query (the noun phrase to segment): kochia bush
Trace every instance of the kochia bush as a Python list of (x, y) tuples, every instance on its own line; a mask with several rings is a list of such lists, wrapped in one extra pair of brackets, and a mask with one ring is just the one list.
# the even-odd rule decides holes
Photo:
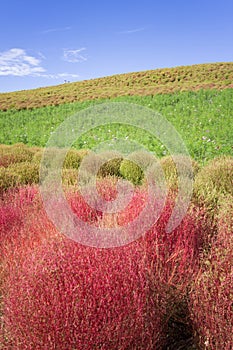
[[(124, 247), (104, 249), (97, 249), (83, 246), (61, 236), (54, 228), (46, 216), (40, 199), (37, 195), (30, 203), (24, 197), (28, 198), (28, 193), (19, 190), (19, 198), (15, 195), (15, 204), (22, 202), (24, 224), (20, 228), (19, 234), (21, 239), (15, 240), (14, 254), (10, 254), (6, 244), (3, 252), (4, 260), (11, 258), (11, 263), (7, 265), (4, 278), (3, 295), (4, 306), (3, 311), (4, 328), (8, 338), (9, 350), (11, 342), (17, 349), (48, 349), (57, 348), (66, 350), (81, 349), (123, 349), (161, 349), (165, 344), (169, 319), (177, 313), (176, 306), (186, 294), (193, 276), (199, 265), (199, 255), (202, 244), (202, 236), (205, 232), (203, 226), (204, 214), (193, 207), (179, 226), (171, 234), (164, 231), (174, 204), (173, 198), (168, 199), (161, 216), (152, 228), (139, 239)], [(86, 222), (101, 224), (101, 213), (89, 208), (79, 193), (69, 193), (67, 197), (73, 211)], [(144, 191), (138, 189), (126, 209), (118, 215), (117, 224), (123, 227), (136, 218), (148, 199)], [(106, 201), (115, 198), (116, 192), (110, 181), (104, 185), (98, 184), (100, 190)]]
[(220, 156), (210, 161), (200, 170), (195, 179), (194, 186), (194, 197), (199, 204), (202, 203), (209, 207), (209, 210), (215, 211), (218, 204), (219, 198), (223, 195), (229, 194), (233, 195), (233, 157), (229, 156)]
[(21, 143), (19, 143), (11, 146), (5, 145), (0, 145), (0, 167), (7, 167), (12, 164), (23, 162), (29, 162), (31, 161), (34, 154), (35, 150), (34, 148), (30, 148), (25, 145)]
[(121, 176), (129, 181), (130, 181), (135, 185), (140, 185), (144, 176), (143, 171), (139, 165), (133, 161), (129, 159), (124, 159), (121, 163), (120, 168), (120, 172)]
[(11, 334), (11, 338), (17, 349), (48, 349), (57, 348), (66, 350), (73, 349), (143, 349), (153, 349), (157, 343), (162, 332), (162, 315), (165, 309), (165, 301), (162, 297), (159, 303), (154, 296), (143, 261), (143, 254), (136, 244), (119, 249), (99, 250), (82, 246), (65, 239), (65, 240), (44, 245), (32, 255), (28, 256), (27, 260), (21, 267), (21, 272), (10, 274), (7, 286), (8, 291), (4, 299), (4, 319), (7, 331)]
[(209, 254), (204, 261), (193, 283), (192, 293), (190, 295), (190, 312), (194, 327), (199, 338), (200, 348), (207, 348), (212, 350), (221, 349), (232, 350), (232, 321), (233, 317), (232, 304), (232, 267), (233, 245), (233, 220), (232, 216), (233, 204), (233, 197), (229, 195), (224, 199), (221, 200), (220, 208), (218, 216), (218, 234), (214, 240)]

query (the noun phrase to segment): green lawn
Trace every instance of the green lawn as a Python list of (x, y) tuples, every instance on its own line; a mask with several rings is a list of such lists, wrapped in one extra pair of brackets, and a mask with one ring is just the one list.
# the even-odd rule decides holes
[[(96, 101), (78, 102), (56, 106), (50, 106), (28, 110), (16, 110), (0, 111), (0, 143), (7, 144), (14, 144), (20, 142), (33, 146), (45, 146), (51, 134), (62, 121), (69, 116), (81, 110), (97, 103), (110, 102), (124, 102), (133, 103), (145, 106), (154, 110), (162, 114), (174, 126), (181, 136), (185, 143), (191, 156), (196, 160), (202, 163), (217, 156), (222, 154), (229, 155), (233, 155), (233, 147), (232, 143), (233, 135), (232, 121), (233, 103), (233, 89), (229, 88), (221, 91), (217, 90), (200, 90), (196, 92), (181, 92), (170, 94), (160, 94), (152, 96), (134, 96), (120, 97), (112, 99), (105, 99)], [(82, 137), (74, 143), (76, 148), (94, 148), (100, 143), (114, 137), (133, 140), (139, 142), (152, 152), (156, 153), (160, 157), (169, 153), (164, 146), (149, 134), (141, 130), (121, 125), (102, 126)]]

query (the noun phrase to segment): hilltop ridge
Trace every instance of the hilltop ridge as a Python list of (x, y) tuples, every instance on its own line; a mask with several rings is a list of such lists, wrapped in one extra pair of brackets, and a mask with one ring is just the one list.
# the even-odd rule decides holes
[(199, 64), (188, 66), (182, 66), (171, 68), (163, 68), (152, 70), (122, 74), (70, 83), (66, 83), (50, 87), (39, 88), (31, 90), (25, 90), (7, 93), (0, 93), (0, 110), (5, 111), (11, 109), (29, 109), (52, 105), (56, 105), (78, 101), (84, 101), (102, 98), (112, 98), (120, 96), (135, 95), (143, 96), (164, 93), (170, 93), (178, 91), (189, 91), (203, 89), (221, 89), (233, 87), (233, 62), (221, 62), (219, 63)]

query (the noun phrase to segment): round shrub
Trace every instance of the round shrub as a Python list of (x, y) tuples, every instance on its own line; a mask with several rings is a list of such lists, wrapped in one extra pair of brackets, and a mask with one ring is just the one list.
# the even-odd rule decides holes
[[(6, 288), (3, 288), (5, 279), (9, 273), (11, 266), (18, 266), (19, 260), (16, 258), (18, 254), (20, 247), (23, 247), (21, 257), (24, 257), (28, 248), (33, 244), (33, 241), (38, 240), (39, 234), (33, 237), (28, 234), (28, 232), (24, 232), (27, 225), (27, 220), (34, 208), (34, 212), (30, 220), (34, 217), (35, 211), (39, 208), (33, 203), (36, 195), (36, 192), (34, 188), (25, 187), (25, 188), (10, 189), (2, 194), (0, 202), (0, 242), (1, 240), (0, 249), (0, 310), (1, 308), (1, 298)], [(34, 221), (34, 227), (36, 224)]]
[[(80, 165), (83, 158), (87, 155), (88, 151), (86, 150), (80, 150), (70, 149), (67, 153), (64, 160), (63, 164), (63, 168), (68, 169), (78, 169)], [(35, 153), (32, 159), (33, 162), (39, 163), (41, 162), (44, 151), (44, 149), (41, 149), (36, 152)], [(55, 149), (53, 154), (57, 154), (55, 153), (59, 151)]]
[(195, 161), (193, 159), (191, 160), (192, 166), (192, 172), (190, 172), (190, 170), (188, 166), (187, 165), (187, 157), (182, 155), (178, 155), (174, 156), (176, 163), (174, 162), (172, 156), (168, 156), (161, 158), (160, 163), (162, 168), (164, 172), (165, 180), (167, 181), (168, 185), (172, 190), (176, 190), (178, 187), (178, 175), (177, 168), (176, 164), (180, 165), (182, 177), (183, 176), (192, 179), (196, 176), (199, 170), (199, 164)]
[(120, 168), (120, 172), (121, 176), (131, 182), (135, 185), (140, 185), (144, 176), (143, 171), (140, 166), (133, 161), (129, 159), (124, 159), (121, 163)]
[(79, 191), (73, 193), (69, 192), (65, 195), (68, 201), (73, 212), (83, 221), (88, 222), (91, 224), (97, 221), (102, 216), (102, 212), (92, 207), (87, 203), (85, 199)]
[(98, 178), (96, 182), (96, 189), (101, 197), (106, 201), (111, 201), (115, 199), (116, 199), (117, 193), (117, 189), (116, 187), (118, 182), (118, 178), (113, 176), (109, 176), (104, 178)]
[(39, 183), (39, 165), (35, 163), (25, 162), (20, 163), (14, 164), (8, 167), (7, 171), (10, 176), (15, 175), (17, 176), (17, 185), (35, 184)]
[(36, 152), (34, 154), (32, 158), (32, 162), (36, 163), (40, 163), (42, 158), (43, 153), (43, 149), (41, 149)]
[[(204, 215), (200, 209), (192, 208), (177, 228), (171, 233), (167, 233), (165, 229), (174, 205), (174, 198), (169, 198), (159, 219), (150, 230), (139, 239), (121, 248), (97, 249), (78, 244), (58, 234), (44, 212), (42, 203), (37, 201), (33, 210), (27, 210), (23, 216), (25, 223), (19, 231), (20, 237), (18, 244), (14, 246), (14, 254), (10, 255), (8, 270), (4, 283), (3, 310), (3, 323), (9, 341), (18, 349), (50, 349), (57, 348), (66, 350), (81, 349), (87, 350), (96, 349), (143, 349), (147, 350), (164, 348), (169, 321), (178, 319), (178, 313), (199, 263), (199, 256), (202, 246), (202, 242)], [(67, 194), (68, 201), (75, 214), (91, 224), (97, 225), (102, 218), (101, 214), (89, 208), (78, 192)], [(130, 204), (125, 210), (126, 215), (119, 213), (118, 225), (122, 226), (133, 220), (146, 201), (148, 196), (137, 188)], [(110, 182), (102, 187), (103, 178), (97, 185), (106, 201), (114, 199), (116, 193)]]
[(233, 230), (233, 196), (229, 194), (228, 195), (222, 196), (220, 197), (219, 202), (219, 207), (217, 219), (218, 219), (218, 232), (220, 237), (224, 237), (224, 235), (227, 235), (232, 234)]
[(19, 178), (17, 174), (12, 173), (9, 169), (4, 167), (0, 167), (0, 193), (1, 193), (11, 187), (12, 187), (16, 186), (19, 182)]
[(23, 144), (16, 144), (12, 146), (1, 145), (0, 148), (0, 166), (7, 167), (12, 164), (16, 163), (25, 162), (30, 162), (32, 159), (34, 152), (34, 151), (25, 145)]
[(80, 165), (80, 169), (79, 170), (83, 172), (88, 173), (92, 176), (94, 176), (94, 174), (97, 174), (100, 168), (102, 163), (102, 159), (100, 154), (97, 154), (91, 151), (90, 151), (84, 159)]
[(77, 150), (71, 149), (67, 152), (63, 165), (63, 167), (66, 168), (78, 169), (80, 165), (83, 158), (87, 155), (88, 151), (86, 150)]
[(221, 195), (228, 194), (233, 195), (233, 157), (227, 156), (221, 156), (212, 160), (200, 170), (195, 179), (194, 186), (194, 199), (200, 203), (204, 204), (211, 210), (215, 211), (217, 207), (218, 201)]
[(39, 167), (37, 164), (25, 162), (26, 163), (17, 163), (10, 166), (4, 171), (0, 169), (0, 189), (2, 190), (6, 190), (7, 188), (21, 186), (29, 184), (35, 184), (39, 183)]
[(123, 159), (124, 158), (113, 158), (103, 164), (100, 168), (97, 175), (100, 177), (115, 176), (119, 177), (120, 175), (120, 169), (121, 163)]

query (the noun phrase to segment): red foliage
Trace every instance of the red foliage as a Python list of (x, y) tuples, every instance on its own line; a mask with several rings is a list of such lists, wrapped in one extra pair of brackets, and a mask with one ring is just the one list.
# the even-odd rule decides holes
[(190, 312), (194, 327), (197, 333), (201, 347), (213, 350), (220, 349), (231, 350), (233, 342), (232, 333), (232, 322), (233, 318), (232, 301), (232, 276), (233, 237), (232, 235), (233, 224), (232, 211), (233, 207), (232, 196), (228, 212), (223, 212), (223, 216), (220, 218), (217, 237), (215, 237), (210, 251), (203, 263), (193, 284), (193, 289), (190, 298)]
[(136, 219), (144, 208), (146, 204), (147, 198), (147, 192), (144, 190), (136, 189), (135, 191), (132, 199), (125, 209), (118, 214), (118, 222), (119, 226), (123, 226), (126, 225)]
[[(5, 260), (11, 259), (4, 283), (4, 322), (6, 330), (16, 349), (82, 349), (86, 350), (97, 349), (156, 349), (161, 347), (164, 341), (168, 319), (173, 312), (173, 301), (185, 294), (199, 263), (199, 255), (202, 244), (203, 226), (199, 211), (191, 209), (177, 229), (168, 234), (165, 229), (174, 204), (173, 200), (169, 199), (159, 219), (152, 228), (139, 239), (124, 247), (108, 249), (98, 249), (82, 246), (58, 234), (48, 219), (39, 196), (35, 190), (29, 188), (10, 195), (11, 206), (15, 208), (11, 215), (15, 215), (13, 227), (18, 230), (18, 241), (15, 237), (14, 254), (9, 255), (8, 243), (3, 250), (3, 256)], [(90, 208), (81, 198), (79, 193), (66, 196), (74, 212), (85, 221), (93, 222), (101, 217), (101, 213)], [(124, 225), (136, 217), (144, 206), (147, 197), (143, 191), (138, 190), (125, 211), (119, 214), (118, 223)], [(111, 188), (105, 195), (111, 201), (114, 192)], [(24, 221), (19, 228), (17, 215)], [(9, 229), (6, 217), (3, 224)]]
[(100, 211), (95, 209), (88, 205), (88, 204), (83, 197), (79, 192), (75, 192), (77, 193), (67, 194), (67, 199), (74, 214), (80, 219), (85, 222), (93, 223), (97, 221), (98, 218), (101, 218), (102, 214)]
[(165, 309), (165, 299), (161, 298), (160, 302), (154, 297), (143, 261), (143, 254), (137, 242), (132, 245), (118, 249), (97, 249), (84, 247), (66, 239), (62, 242), (45, 243), (34, 255), (29, 257), (21, 267), (20, 273), (14, 273), (9, 276), (7, 288), (8, 292), (4, 299), (4, 319), (6, 327), (18, 349), (48, 349), (57, 348), (66, 350), (73, 349), (148, 349), (154, 348), (162, 331), (162, 316)]

